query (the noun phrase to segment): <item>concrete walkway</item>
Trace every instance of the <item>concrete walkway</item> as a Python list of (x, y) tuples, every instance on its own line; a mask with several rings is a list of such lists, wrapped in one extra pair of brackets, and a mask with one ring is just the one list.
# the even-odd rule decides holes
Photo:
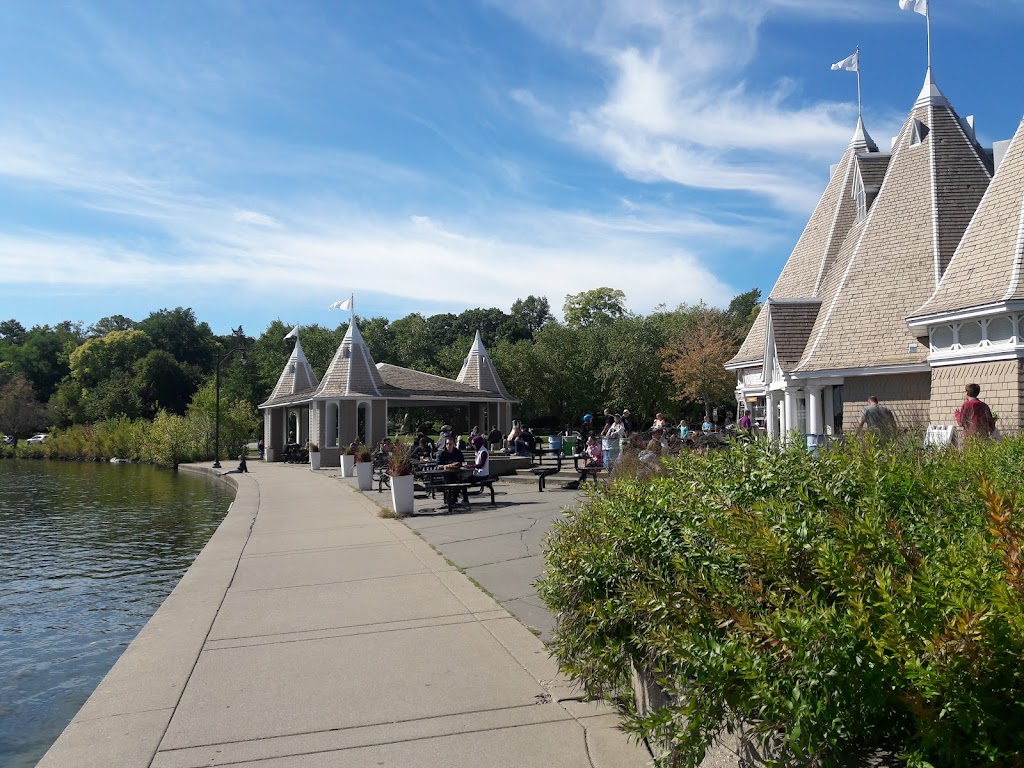
[(473, 767), (478, 766), (631, 768), (648, 764), (649, 754), (618, 731), (616, 715), (597, 703), (580, 703), (579, 694), (557, 671), (538, 638), (399, 521), (380, 519), (376, 505), (327, 473), (312, 473), (302, 467), (252, 463), (249, 476), (229, 475), (238, 485), (238, 496), (224, 522), (171, 595), (138, 636), (39, 766), (184, 768), (213, 765), (295, 768), (363, 766)]

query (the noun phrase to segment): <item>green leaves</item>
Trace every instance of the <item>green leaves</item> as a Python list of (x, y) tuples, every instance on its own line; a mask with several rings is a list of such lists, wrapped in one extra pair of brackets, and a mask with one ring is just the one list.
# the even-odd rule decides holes
[(922, 454), (906, 446), (844, 445), (812, 455), (800, 448), (777, 452), (763, 446), (741, 446), (727, 452), (682, 455), (662, 478), (620, 481), (573, 513), (551, 533), (540, 594), (560, 619), (553, 650), (565, 669), (579, 676), (587, 690), (616, 702), (631, 700), (630, 668), (646, 670), (670, 696), (669, 704), (626, 718), (627, 729), (675, 748), (674, 764), (695, 766), (721, 729), (758, 727), (771, 742), (777, 765), (836, 765), (878, 749), (906, 756), (908, 764), (944, 768), (980, 764), (1015, 766), (1024, 750), (1024, 553), (1024, 532), (1015, 503), (1024, 440), (1007, 440), (958, 452)]

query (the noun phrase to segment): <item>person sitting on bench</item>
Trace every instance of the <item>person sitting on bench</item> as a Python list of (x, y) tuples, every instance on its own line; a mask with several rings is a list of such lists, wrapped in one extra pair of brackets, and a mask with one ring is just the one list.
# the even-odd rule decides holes
[(586, 453), (587, 457), (586, 463), (580, 474), (579, 483), (581, 484), (585, 481), (588, 471), (604, 467), (602, 446), (596, 435), (591, 434), (584, 452)]
[(475, 453), (475, 461), (470, 466), (467, 462), (467, 467), (472, 469), (473, 478), (486, 478), (490, 476), (489, 463), (489, 452), (486, 446), (486, 441), (482, 435), (475, 435), (472, 439), (471, 443)]

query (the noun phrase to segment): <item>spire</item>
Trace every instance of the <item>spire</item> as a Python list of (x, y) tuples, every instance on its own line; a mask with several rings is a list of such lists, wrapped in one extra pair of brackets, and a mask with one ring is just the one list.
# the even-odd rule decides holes
[(289, 334), (290, 337), (295, 338), (295, 345), (274, 389), (268, 399), (272, 400), (293, 395), (300, 392), (318, 387), (319, 383), (305, 355), (298, 337), (298, 333), (293, 330), (294, 335)]
[(931, 67), (929, 66), (922, 89), (914, 106), (931, 106), (950, 107), (950, 104), (933, 79)]
[(873, 140), (864, 127), (862, 116), (858, 116), (857, 126), (848, 147), (860, 151), (866, 151), (877, 152), (878, 148)]
[(316, 394), (315, 397), (346, 397), (359, 395), (381, 397), (381, 390), (384, 386), (383, 380), (353, 318)]
[(477, 330), (474, 341), (456, 380), (461, 383), (486, 391), (499, 394), (507, 399), (511, 399), (504, 386), (484, 346), (480, 332)]

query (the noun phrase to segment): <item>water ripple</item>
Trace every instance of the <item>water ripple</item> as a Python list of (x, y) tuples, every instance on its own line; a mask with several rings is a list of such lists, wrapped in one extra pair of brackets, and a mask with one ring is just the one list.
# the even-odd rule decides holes
[(10, 768), (33, 767), (180, 578), (220, 522), (233, 498), (233, 491), (212, 479), (170, 472), (146, 466), (75, 463), (0, 461), (0, 765)]

